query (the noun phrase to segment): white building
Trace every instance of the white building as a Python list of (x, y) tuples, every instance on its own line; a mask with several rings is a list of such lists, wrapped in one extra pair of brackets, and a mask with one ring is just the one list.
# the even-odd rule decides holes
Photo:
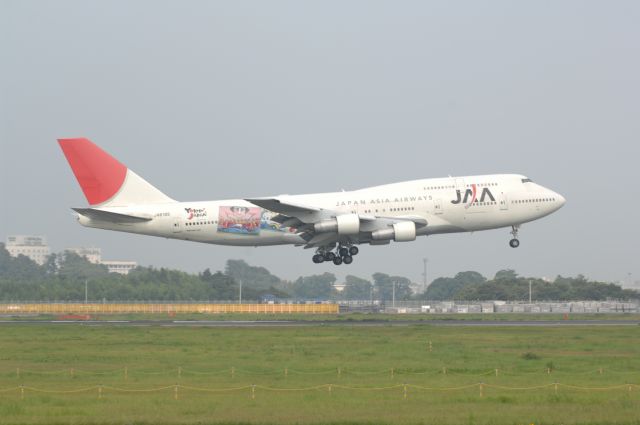
[(336, 291), (337, 292), (343, 292), (346, 287), (346, 283), (335, 283), (334, 282), (333, 287)]
[(137, 262), (133, 261), (101, 261), (100, 264), (105, 265), (110, 273), (118, 273), (126, 275), (133, 269), (137, 267)]
[(40, 265), (44, 264), (50, 254), (50, 250), (48, 245), (44, 236), (12, 235), (14, 236), (8, 236), (6, 242), (6, 248), (12, 257), (17, 257), (23, 255)]
[(90, 262), (94, 264), (100, 264), (102, 259), (101, 258), (101, 249), (92, 247), (88, 248), (84, 247), (77, 248), (66, 248), (64, 252), (71, 252), (75, 253), (80, 256), (86, 258)]
[(81, 247), (77, 248), (67, 248), (64, 252), (73, 252), (80, 256), (86, 258), (90, 263), (105, 265), (110, 273), (118, 273), (126, 275), (131, 270), (138, 266), (137, 262), (133, 261), (124, 261), (102, 260), (101, 255), (101, 249), (93, 247), (88, 248), (86, 247)]

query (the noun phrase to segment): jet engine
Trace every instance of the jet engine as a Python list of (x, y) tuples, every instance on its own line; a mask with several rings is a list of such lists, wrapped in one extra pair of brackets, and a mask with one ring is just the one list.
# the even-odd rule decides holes
[(314, 224), (314, 230), (319, 233), (330, 232), (338, 232), (339, 235), (357, 235), (360, 230), (360, 219), (358, 214), (346, 214), (337, 216), (335, 219), (325, 220), (318, 223)]
[(392, 239), (397, 242), (414, 241), (416, 238), (416, 228), (415, 223), (410, 221), (394, 223), (392, 227), (393, 228), (377, 230), (372, 233), (372, 240), (390, 240)]

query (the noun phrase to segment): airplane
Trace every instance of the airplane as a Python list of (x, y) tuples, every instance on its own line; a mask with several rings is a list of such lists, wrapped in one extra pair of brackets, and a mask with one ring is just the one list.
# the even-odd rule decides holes
[(351, 264), (360, 244), (379, 245), (414, 241), (419, 236), (507, 228), (511, 228), (509, 245), (513, 248), (519, 247), (518, 230), (522, 224), (545, 217), (561, 208), (566, 203), (563, 196), (534, 182), (526, 176), (515, 174), (501, 174), (423, 179), (382, 185), (351, 191), (210, 201), (180, 202), (169, 197), (86, 138), (57, 139), (60, 146), (88, 202), (89, 207), (73, 208), (80, 224), (87, 227), (205, 243), (236, 246), (294, 245), (316, 250), (311, 260), (315, 263)]

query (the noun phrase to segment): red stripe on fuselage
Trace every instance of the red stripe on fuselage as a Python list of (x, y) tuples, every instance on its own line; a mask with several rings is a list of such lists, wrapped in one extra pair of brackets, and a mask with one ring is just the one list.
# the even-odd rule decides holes
[(128, 168), (105, 152), (86, 138), (75, 138), (73, 139), (58, 139), (59, 143), (86, 198), (90, 205), (100, 204), (112, 198), (119, 190), (124, 182)]

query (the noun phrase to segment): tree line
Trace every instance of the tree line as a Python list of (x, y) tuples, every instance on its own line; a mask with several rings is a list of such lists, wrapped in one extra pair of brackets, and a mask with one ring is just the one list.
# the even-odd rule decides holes
[(94, 301), (178, 301), (237, 300), (241, 283), (243, 300), (288, 299), (315, 300), (391, 300), (395, 288), (395, 300), (527, 300), (530, 279), (536, 300), (604, 300), (608, 299), (625, 300), (640, 298), (638, 292), (624, 289), (615, 284), (591, 281), (582, 276), (567, 278), (559, 276), (551, 283), (537, 278), (520, 277), (512, 270), (500, 270), (491, 280), (474, 271), (461, 272), (452, 278), (442, 277), (433, 281), (426, 291), (416, 294), (412, 288), (416, 287), (409, 278), (377, 272), (368, 279), (351, 275), (346, 276), (343, 291), (337, 291), (334, 285), (337, 281), (336, 275), (328, 272), (309, 276), (302, 276), (292, 281), (284, 280), (272, 274), (264, 267), (251, 266), (242, 260), (228, 260), (224, 271), (205, 270), (195, 274), (163, 268), (138, 267), (125, 275), (108, 272), (105, 266), (92, 263), (74, 253), (52, 254), (42, 267), (25, 256), (12, 257), (0, 243), (0, 301), (84, 301), (86, 280), (89, 287), (89, 300)]

